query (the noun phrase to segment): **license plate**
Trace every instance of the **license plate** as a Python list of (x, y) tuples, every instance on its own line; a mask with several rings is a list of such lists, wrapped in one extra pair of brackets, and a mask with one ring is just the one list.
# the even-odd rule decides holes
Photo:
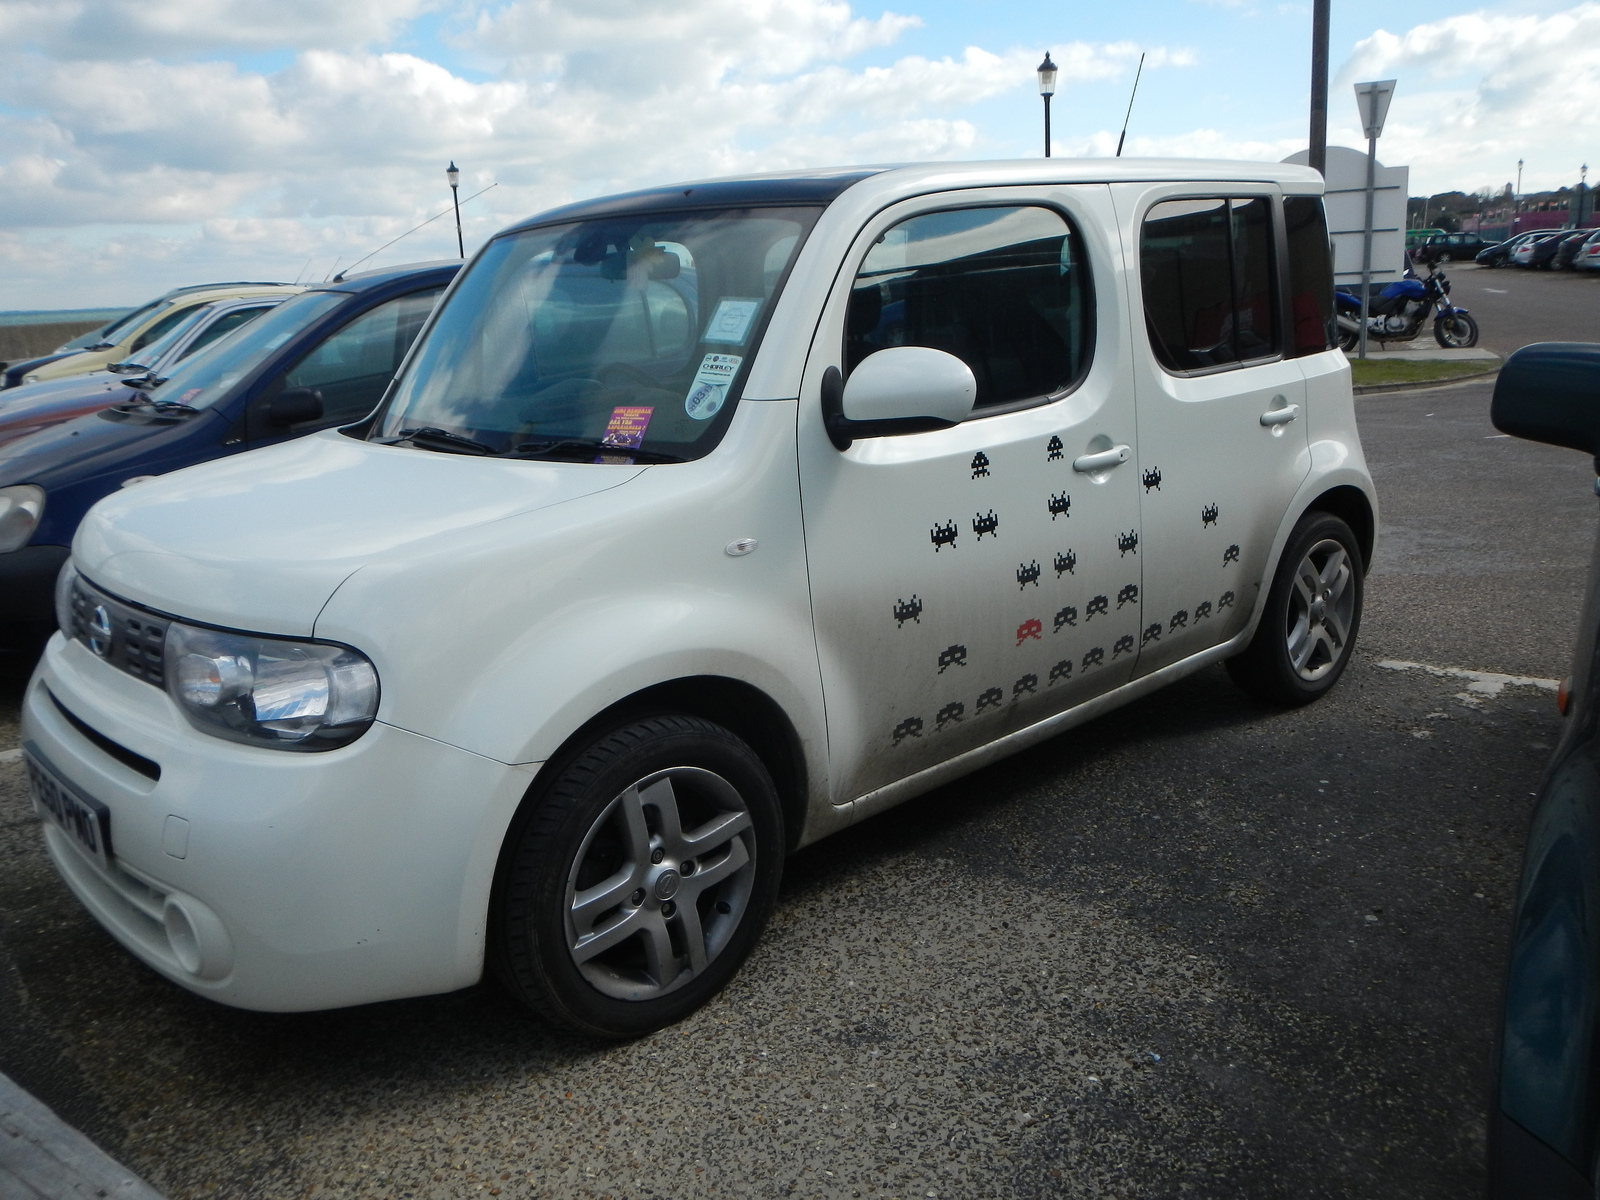
[(86, 795), (57, 775), (34, 746), (25, 745), (23, 756), (29, 775), (32, 795), (38, 810), (75, 841), (83, 851), (108, 870), (110, 866), (110, 810), (106, 805)]

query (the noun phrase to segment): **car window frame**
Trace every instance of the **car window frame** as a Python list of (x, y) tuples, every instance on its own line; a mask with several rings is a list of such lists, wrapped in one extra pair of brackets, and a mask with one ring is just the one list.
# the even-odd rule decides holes
[[(1279, 186), (1257, 181), (1232, 182), (1187, 181), (1153, 189), (1142, 196), (1131, 223), (1132, 247), (1125, 252), (1134, 282), (1129, 296), (1137, 304), (1137, 316), (1130, 322), (1138, 326), (1151, 359), (1164, 374), (1177, 378), (1192, 378), (1260, 367), (1290, 360), (1284, 349), (1288, 329), (1292, 327), (1287, 276), (1287, 234), (1282, 204), (1285, 193)], [(1170, 202), (1218, 200), (1232, 201), (1266, 199), (1272, 225), (1269, 243), (1274, 261), (1268, 275), (1276, 289), (1276, 349), (1273, 354), (1194, 368), (1174, 368), (1163, 362), (1152, 341), (1144, 304), (1143, 251), (1143, 232), (1150, 213), (1159, 204)]]
[(967, 201), (957, 197), (976, 194), (977, 189), (930, 194), (907, 199), (914, 205), (907, 209), (905, 200), (883, 207), (862, 224), (837, 276), (844, 293), (838, 337), (838, 360), (842, 369), (847, 359), (849, 297), (867, 255), (885, 232), (907, 221), (937, 213), (992, 208), (1038, 207), (1053, 212), (1063, 220), (1081, 248), (1083, 283), (1089, 310), (1085, 352), (1076, 378), (1067, 387), (1035, 397), (1028, 397), (972, 410), (961, 424), (1054, 404), (1074, 394), (1092, 374), (1099, 343), (1100, 311), (1089, 242), (1082, 232), (1083, 224), (1062, 204), (1025, 187), (1015, 196), (982, 195)]

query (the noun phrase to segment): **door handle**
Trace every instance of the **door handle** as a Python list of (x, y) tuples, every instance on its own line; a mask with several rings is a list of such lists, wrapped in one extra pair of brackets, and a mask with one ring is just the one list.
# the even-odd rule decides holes
[(1127, 461), (1131, 456), (1131, 447), (1125, 444), (1119, 444), (1107, 450), (1081, 456), (1073, 460), (1073, 470), (1082, 473), (1090, 473), (1115, 467)]
[(1300, 409), (1297, 404), (1290, 404), (1282, 408), (1272, 409), (1260, 415), (1260, 424), (1265, 427), (1270, 427), (1285, 424), (1294, 420), (1298, 417)]

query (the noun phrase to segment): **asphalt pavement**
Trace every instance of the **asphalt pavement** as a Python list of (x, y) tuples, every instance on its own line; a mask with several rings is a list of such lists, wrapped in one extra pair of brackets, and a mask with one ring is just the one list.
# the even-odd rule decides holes
[(1503, 355), (1530, 343), (1544, 341), (1600, 341), (1600, 271), (1547, 271), (1508, 267), (1488, 270), (1470, 262), (1441, 264), (1452, 285), (1451, 301), (1469, 310), (1480, 326), (1480, 344)]
[[(1488, 1059), (1507, 921), (1531, 795), (1561, 727), (1548, 683), (1566, 674), (1583, 574), (1597, 529), (1590, 465), (1581, 455), (1493, 436), (1486, 385), (1360, 398), (1361, 430), (1383, 503), (1383, 527), (1357, 656), (1335, 692), (1311, 708), (1285, 713), (1249, 702), (1217, 668), (801, 852), (789, 863), (778, 913), (760, 948), (721, 998), (681, 1025), (625, 1046), (590, 1045), (546, 1030), (493, 988), (325, 1014), (274, 1017), (219, 1008), (162, 981), (116, 947), (57, 882), (42, 852), (18, 763), (0, 762), (0, 1068), (170, 1197), (740, 1196), (913, 1197), (1460, 1197), (1481, 1191)], [(0, 708), (0, 749), (14, 745), (15, 687)], [(1476, 272), (1495, 287), (1514, 272)]]

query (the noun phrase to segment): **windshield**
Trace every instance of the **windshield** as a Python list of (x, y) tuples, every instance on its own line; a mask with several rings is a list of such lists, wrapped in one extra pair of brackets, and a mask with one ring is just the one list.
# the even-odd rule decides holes
[(622, 451), (603, 461), (632, 462), (629, 450), (660, 459), (689, 459), (710, 452), (731, 418), (737, 394), (789, 265), (820, 210), (756, 208), (615, 217), (537, 228), (499, 238), (490, 244), (451, 294), (402, 376), (372, 435), (393, 440), (420, 428), (477, 444), (478, 452), (537, 453), (593, 459), (596, 446)]
[(83, 350), (110, 340), (114, 334), (135, 320), (144, 317), (170, 302), (164, 299), (158, 299), (112, 320), (103, 326), (74, 338), (61, 346), (57, 352)]
[(121, 362), (114, 364), (114, 368), (150, 367), (172, 348), (173, 344), (182, 337), (199, 321), (211, 311), (212, 305), (201, 305), (192, 309), (164, 335), (131, 354)]
[(185, 360), (160, 386), (148, 394), (155, 403), (176, 403), (195, 408), (207, 408), (223, 397), (245, 376), (302, 329), (350, 299), (348, 293), (316, 291), (293, 296), (265, 314)]

